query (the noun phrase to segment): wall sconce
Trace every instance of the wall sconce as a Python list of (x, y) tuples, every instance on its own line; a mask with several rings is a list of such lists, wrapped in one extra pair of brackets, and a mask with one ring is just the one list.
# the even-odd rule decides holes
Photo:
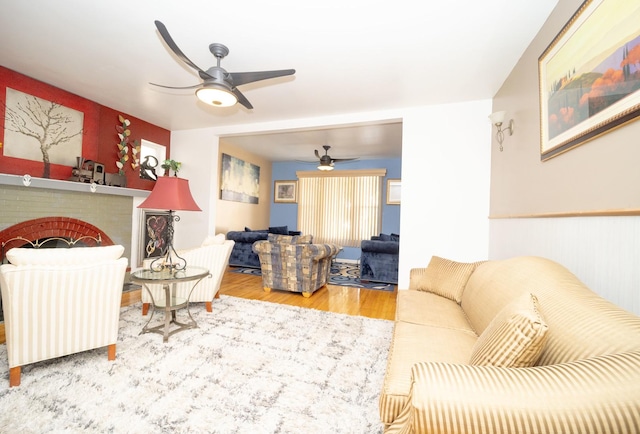
[(506, 115), (506, 111), (498, 111), (500, 112), (495, 112), (488, 116), (492, 124), (496, 126), (497, 129), (496, 138), (499, 144), (499, 148), (502, 153), (503, 149), (502, 144), (504, 140), (504, 132), (508, 131), (510, 136), (513, 135), (514, 129), (514, 123), (513, 119), (510, 119), (507, 127), (503, 129), (502, 127)]

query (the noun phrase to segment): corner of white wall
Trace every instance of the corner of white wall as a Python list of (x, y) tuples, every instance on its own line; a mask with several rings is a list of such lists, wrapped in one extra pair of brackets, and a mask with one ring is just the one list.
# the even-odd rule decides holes
[(488, 258), (489, 245), (489, 213), (491, 146), (490, 124), (487, 117), (491, 113), (492, 102), (488, 99), (452, 104), (420, 107), (406, 111), (403, 120), (401, 236), (400, 251), (399, 289), (408, 288), (410, 269), (426, 267), (433, 255), (460, 261), (474, 261)]
[(187, 248), (200, 245), (206, 236), (212, 235), (215, 230), (216, 195), (218, 190), (218, 150), (219, 138), (211, 128), (204, 129), (173, 131), (171, 135), (171, 158), (182, 163), (179, 176), (189, 180), (189, 186), (194, 199), (203, 211), (199, 212), (184, 211), (176, 213), (181, 220), (175, 224), (174, 244), (176, 248)]

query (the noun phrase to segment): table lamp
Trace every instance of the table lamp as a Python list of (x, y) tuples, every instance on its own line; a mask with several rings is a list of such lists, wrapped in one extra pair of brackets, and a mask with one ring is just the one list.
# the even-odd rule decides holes
[(172, 272), (186, 269), (186, 260), (179, 256), (173, 247), (174, 223), (180, 220), (180, 216), (174, 215), (174, 211), (201, 211), (192, 196), (189, 187), (188, 180), (174, 176), (162, 176), (157, 179), (155, 186), (150, 194), (138, 207), (144, 209), (169, 210), (169, 216), (167, 224), (167, 244), (165, 252), (159, 257), (152, 262), (150, 268), (154, 271), (160, 271), (168, 269)]

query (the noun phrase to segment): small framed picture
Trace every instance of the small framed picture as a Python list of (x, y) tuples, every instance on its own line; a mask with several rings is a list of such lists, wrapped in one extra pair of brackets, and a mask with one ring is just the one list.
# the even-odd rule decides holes
[(144, 259), (158, 257), (164, 255), (168, 246), (169, 240), (169, 232), (168, 228), (171, 216), (170, 212), (158, 211), (142, 210), (142, 217), (140, 239), (139, 267)]
[(401, 179), (387, 179), (387, 196), (386, 203), (389, 205), (399, 205), (401, 201)]
[(274, 181), (274, 203), (297, 203), (297, 181), (293, 180), (283, 180), (281, 181)]

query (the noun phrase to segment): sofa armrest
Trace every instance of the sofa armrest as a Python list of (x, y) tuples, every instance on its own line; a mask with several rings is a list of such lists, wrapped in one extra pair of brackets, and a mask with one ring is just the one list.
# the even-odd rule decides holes
[(460, 432), (524, 433), (545, 432), (636, 432), (640, 427), (640, 393), (638, 387), (640, 383), (640, 350), (591, 358), (563, 364), (526, 368), (505, 368), (437, 363), (419, 363), (412, 367), (412, 388), (408, 403), (391, 427), (390, 432), (411, 427), (411, 432), (447, 433)]
[(422, 277), (426, 272), (427, 268), (425, 267), (421, 267), (423, 268), (416, 268), (410, 269), (409, 284), (409, 288), (407, 289), (414, 289), (420, 286), (419, 283), (422, 279)]
[(386, 241), (366, 240), (362, 240), (361, 243), (361, 251), (364, 252), (380, 253), (399, 254), (399, 242), (395, 241)]
[(336, 255), (340, 252), (340, 247), (336, 245), (332, 244), (301, 244), (296, 246), (297, 248), (307, 250), (310, 254), (310, 258), (315, 261), (319, 261), (320, 260), (328, 257), (332, 257)]

